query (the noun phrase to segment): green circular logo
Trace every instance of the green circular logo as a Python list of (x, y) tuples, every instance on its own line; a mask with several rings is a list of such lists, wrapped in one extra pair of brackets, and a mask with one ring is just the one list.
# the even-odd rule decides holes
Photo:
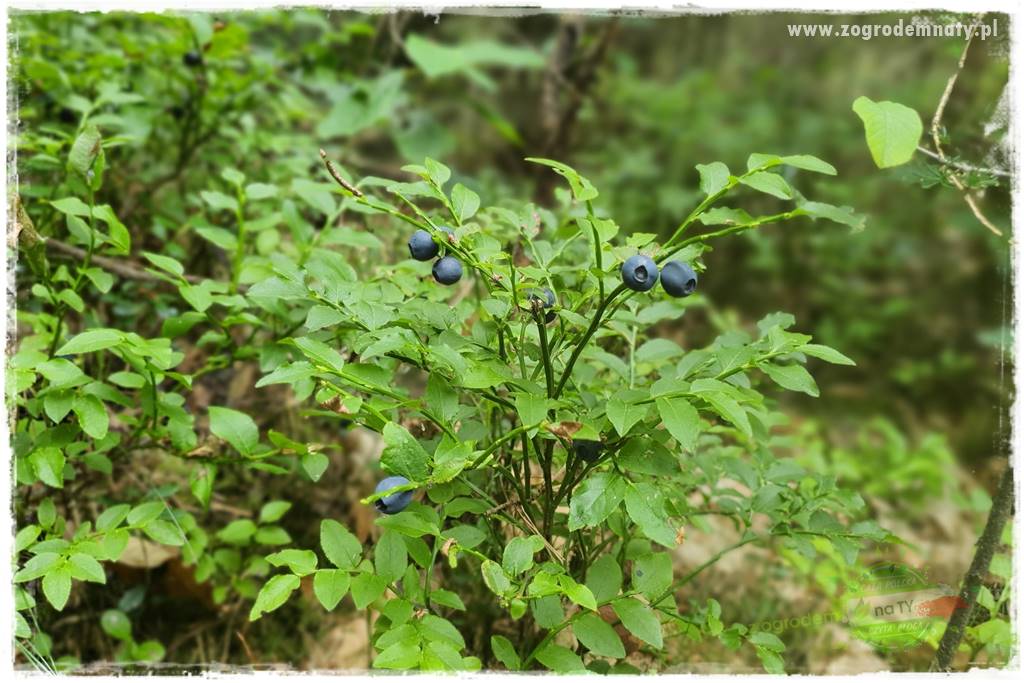
[(920, 644), (935, 624), (947, 621), (949, 617), (963, 602), (956, 594), (951, 595), (942, 587), (931, 583), (920, 573), (902, 564), (891, 562), (880, 562), (870, 567), (851, 584), (846, 605), (848, 622), (854, 635), (881, 650), (903, 650)]

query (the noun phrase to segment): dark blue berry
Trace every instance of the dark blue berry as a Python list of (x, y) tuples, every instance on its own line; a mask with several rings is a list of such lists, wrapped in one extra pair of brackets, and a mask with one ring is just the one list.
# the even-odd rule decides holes
[(198, 67), (202, 62), (202, 56), (199, 52), (193, 51), (189, 51), (183, 55), (183, 63), (189, 67)]
[(432, 273), (435, 280), (440, 284), (449, 285), (456, 283), (462, 277), (462, 265), (457, 259), (451, 256), (446, 256), (436, 261), (432, 269)]
[[(547, 288), (533, 291), (529, 294), (528, 298), (531, 302), (536, 301), (541, 302), (542, 308), (549, 309), (554, 307), (557, 300), (553, 291)], [(558, 315), (553, 311), (547, 311), (545, 314), (545, 323), (550, 323), (554, 321)]]
[(413, 233), (408, 242), (408, 246), (410, 254), (414, 259), (421, 261), (427, 261), (432, 259), (438, 255), (439, 251), (439, 247), (429, 232), (421, 229)]
[(661, 273), (661, 280), (664, 290), (673, 297), (687, 297), (695, 291), (697, 284), (697, 274), (689, 264), (677, 261), (671, 261), (663, 266)]
[(573, 445), (576, 455), (580, 458), (587, 462), (594, 462), (599, 458), (604, 445), (599, 441), (585, 440), (574, 440)]
[[(414, 493), (412, 490), (408, 490), (395, 493), (381, 498), (375, 501), (374, 504), (377, 510), (385, 514), (395, 514), (405, 509), (411, 501)], [(401, 476), (393, 476), (383, 479), (377, 486), (374, 493), (380, 493), (395, 487), (410, 484), (409, 480)]]
[(635, 291), (644, 292), (649, 290), (655, 286), (659, 276), (656, 264), (649, 256), (639, 254), (629, 258), (623, 263), (621, 271), (622, 279), (626, 287)]

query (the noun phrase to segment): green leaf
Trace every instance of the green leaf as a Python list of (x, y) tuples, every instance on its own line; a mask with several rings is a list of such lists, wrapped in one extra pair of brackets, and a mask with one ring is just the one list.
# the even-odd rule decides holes
[(745, 410), (734, 400), (722, 392), (716, 391), (708, 391), (700, 394), (701, 396), (718, 414), (736, 427), (748, 437), (752, 435), (751, 427)]
[(535, 535), (528, 537), (515, 537), (508, 542), (504, 549), (502, 561), (502, 567), (506, 573), (513, 576), (524, 572), (530, 569), (534, 564), (533, 555), (543, 547), (543, 540)]
[(667, 553), (655, 553), (638, 558), (634, 562), (632, 573), (632, 583), (634, 588), (646, 597), (652, 600), (658, 599), (672, 585), (673, 571), (671, 556)]
[(793, 190), (781, 175), (765, 171), (761, 171), (748, 176), (740, 177), (739, 181), (743, 184), (756, 190), (782, 199), (792, 199), (794, 196)]
[(696, 168), (700, 176), (700, 191), (709, 196), (715, 194), (728, 186), (730, 176), (730, 172), (727, 166), (721, 162), (715, 162), (706, 165), (697, 163)]
[(625, 494), (626, 484), (620, 476), (607, 472), (599, 472), (591, 475), (577, 488), (570, 503), (569, 530), (573, 531), (585, 527), (593, 527), (601, 523), (613, 512), (617, 509)]
[(547, 397), (538, 394), (528, 393), (518, 393), (515, 398), (515, 405), (521, 421), (523, 425), (531, 425), (536, 424), (544, 420), (547, 415)]
[(258, 594), (249, 615), (250, 621), (258, 620), (265, 613), (271, 612), (282, 606), (300, 585), (300, 577), (291, 574), (275, 575), (264, 585)]
[(853, 111), (863, 120), (866, 141), (875, 164), (880, 168), (887, 168), (904, 164), (912, 158), (923, 132), (923, 127), (920, 117), (916, 111), (901, 104), (889, 101), (875, 102), (861, 95), (852, 104)]
[(268, 385), (277, 384), (294, 384), (297, 382), (310, 379), (316, 372), (312, 365), (306, 361), (298, 361), (296, 362), (283, 364), (271, 372), (260, 379), (255, 385), (257, 389)]
[(62, 358), (53, 358), (36, 366), (35, 370), (49, 381), (52, 386), (64, 386), (78, 382), (83, 379), (87, 381), (83, 372), (78, 366), (66, 359)]
[(364, 572), (357, 575), (351, 582), (351, 592), (354, 603), (357, 609), (364, 609), (382, 595), (387, 588), (387, 582), (379, 576), (369, 572)]
[(233, 545), (243, 545), (247, 544), (255, 533), (257, 529), (256, 525), (251, 520), (245, 519), (239, 519), (231, 522), (217, 533), (217, 537), (226, 543)]
[(785, 644), (776, 636), (768, 631), (760, 630), (756, 630), (749, 636), (748, 640), (757, 647), (764, 648), (773, 652), (785, 652)]
[(162, 501), (151, 501), (137, 505), (131, 509), (127, 516), (127, 520), (128, 524), (134, 527), (140, 527), (157, 518), (161, 515), (166, 508), (166, 504)]
[(13, 579), (14, 583), (21, 583), (39, 578), (54, 569), (61, 561), (61, 556), (55, 552), (43, 552), (35, 555), (28, 560), (23, 567), (15, 574)]
[(190, 474), (190, 490), (205, 510), (209, 507), (209, 502), (212, 495), (214, 482), (216, 478), (217, 468), (215, 464), (209, 463), (202, 463), (193, 468)]
[(70, 595), (72, 580), (70, 568), (66, 564), (62, 564), (47, 573), (43, 576), (42, 585), (43, 592), (48, 602), (58, 611), (62, 611), (65, 606)]
[(165, 545), (176, 546), (180, 546), (184, 545), (186, 540), (183, 532), (176, 523), (162, 519), (155, 519), (148, 522), (142, 529), (145, 534), (155, 541)]
[(300, 577), (309, 575), (316, 571), (317, 565), (317, 558), (315, 552), (308, 550), (290, 549), (286, 549), (266, 556), (267, 562), (276, 567), (281, 567), (286, 566), (295, 574)]
[(530, 157), (525, 160), (547, 166), (551, 168), (557, 173), (562, 176), (568, 181), (574, 197), (578, 201), (588, 201), (596, 198), (599, 194), (597, 190), (588, 179), (578, 174), (576, 170), (565, 164), (548, 159)]
[(262, 506), (259, 517), (259, 522), (262, 524), (272, 523), (281, 519), (288, 511), (292, 507), (292, 503), (285, 501), (277, 500), (268, 502)]
[(228, 408), (216, 406), (211, 406), (209, 410), (210, 422), (210, 430), (213, 434), (226, 441), (243, 455), (252, 455), (259, 443), (259, 431), (254, 421), (247, 414)]
[(563, 646), (549, 642), (547, 645), (536, 654), (536, 659), (549, 669), (560, 673), (585, 672), (586, 669), (581, 658), (571, 650)]
[(372, 666), (376, 668), (387, 669), (413, 669), (419, 664), (421, 655), (420, 642), (418, 636), (414, 639), (399, 641), (384, 649), (374, 660)]
[(567, 575), (562, 575), (558, 577), (558, 582), (564, 594), (574, 603), (592, 611), (597, 611), (597, 603), (593, 594), (587, 586), (579, 584)]
[(332, 611), (348, 591), (350, 584), (350, 577), (347, 571), (339, 569), (319, 569), (314, 576), (314, 593), (324, 608), (328, 611)]
[(490, 641), (491, 645), (491, 649), (496, 658), (504, 664), (507, 669), (511, 671), (517, 671), (521, 669), (521, 662), (517, 652), (512, 644), (506, 637), (499, 635), (492, 635)]
[(393, 422), (389, 422), (384, 426), (382, 434), (386, 446), (381, 456), (381, 466), (390, 473), (404, 476), (412, 482), (424, 482), (429, 478), (430, 472), (429, 468), (430, 456), (415, 438), (402, 426)]
[(622, 571), (613, 554), (604, 554), (591, 564), (586, 573), (586, 584), (593, 594), (596, 601), (603, 603), (618, 595), (622, 584)]
[(814, 379), (802, 365), (783, 365), (765, 364), (759, 366), (771, 379), (784, 388), (793, 391), (803, 392), (813, 397), (818, 397), (820, 392)]
[(43, 400), (44, 413), (55, 423), (60, 423), (71, 410), (75, 393), (73, 390), (59, 390), (57, 391), (48, 391)]
[(73, 578), (78, 580), (98, 583), (102, 584), (106, 584), (106, 576), (102, 566), (94, 557), (83, 553), (72, 553), (68, 559), (69, 569)]
[(328, 369), (336, 373), (341, 373), (345, 364), (343, 359), (338, 351), (324, 343), (308, 337), (301, 337), (293, 340), (294, 345), (308, 358), (315, 363)]
[(667, 517), (664, 511), (664, 505), (661, 492), (652, 484), (645, 482), (634, 483), (630, 482), (627, 486), (625, 501), (627, 511), (630, 517), (647, 537), (669, 548), (676, 548), (676, 531), (669, 525)]
[(744, 225), (753, 222), (753, 218), (749, 213), (742, 209), (736, 209), (725, 207), (716, 207), (706, 211), (700, 215), (699, 219), (702, 224), (707, 225)]
[(315, 182), (302, 178), (293, 178), (291, 185), (291, 191), (318, 212), (329, 216), (333, 214), (336, 208), (336, 203), (332, 191), (333, 187), (328, 184)]
[(322, 453), (311, 452), (302, 455), (301, 460), (301, 465), (303, 469), (314, 482), (318, 481), (326, 470), (329, 464), (329, 460), (327, 456)]
[(310, 331), (315, 331), (327, 327), (336, 325), (346, 320), (347, 316), (336, 308), (318, 304), (311, 307), (308, 312), (304, 326)]
[(851, 227), (855, 231), (863, 230), (866, 220), (866, 216), (855, 213), (851, 207), (837, 207), (827, 203), (807, 201), (800, 204), (799, 209), (805, 214), (813, 218), (822, 218)]
[(639, 405), (631, 403), (617, 393), (606, 403), (606, 414), (620, 436), (625, 436), (634, 425), (645, 417), (648, 411), (648, 405)]
[(625, 651), (621, 640), (613, 628), (598, 615), (591, 613), (586, 613), (576, 619), (573, 623), (572, 629), (578, 640), (594, 654), (600, 656), (616, 658), (625, 657)]
[(130, 621), (127, 615), (123, 611), (112, 609), (104, 611), (101, 617), (101, 628), (109, 635), (119, 640), (128, 641), (132, 640), (132, 629)]
[(660, 397), (655, 400), (657, 408), (666, 428), (685, 451), (693, 452), (696, 447), (697, 441), (701, 431), (701, 422), (698, 412), (684, 397)]
[(235, 198), (218, 191), (212, 191), (206, 190), (199, 193), (204, 202), (209, 205), (213, 211), (227, 211), (236, 212), (238, 209), (238, 204)]
[(781, 163), (793, 167), (828, 175), (836, 175), (837, 172), (834, 166), (818, 158), (811, 155), (790, 155), (781, 158)]
[(184, 272), (184, 268), (182, 264), (175, 259), (168, 256), (149, 252), (143, 252), (142, 255), (154, 265), (159, 268), (172, 274), (179, 277), (183, 276)]
[(101, 328), (95, 328), (78, 334), (56, 351), (55, 355), (60, 356), (94, 352), (115, 346), (123, 340), (125, 334), (115, 329)]
[(460, 183), (458, 183), (452, 188), (451, 195), (452, 208), (458, 220), (459, 224), (463, 223), (474, 215), (477, 211), (480, 205), (480, 199), (477, 194)]
[(84, 179), (102, 150), (100, 133), (95, 125), (89, 124), (76, 138), (69, 153), (68, 166)]
[(84, 432), (94, 439), (103, 439), (107, 434), (109, 426), (109, 416), (103, 403), (96, 397), (90, 394), (78, 394), (72, 404), (72, 409), (78, 419), (80, 425)]
[(634, 598), (622, 598), (613, 602), (612, 607), (626, 629), (638, 638), (658, 649), (663, 648), (663, 637), (661, 624), (652, 607), (645, 604)]
[(55, 488), (63, 488), (65, 457), (63, 453), (59, 448), (51, 447), (43, 447), (35, 450), (29, 457), (29, 461), (32, 465), (36, 475), (43, 483)]
[(491, 591), (500, 596), (507, 594), (512, 588), (511, 582), (500, 565), (490, 560), (484, 560), (481, 566), (481, 573), (485, 583)]
[(377, 542), (374, 551), (374, 565), (378, 576), (389, 582), (397, 581), (403, 575), (408, 564), (407, 548), (402, 536), (393, 530), (386, 530)]
[(428, 39), (418, 34), (410, 34), (405, 39), (405, 50), (410, 60), (430, 78), (434, 78), (455, 73), (463, 73), (487, 89), (494, 86), (475, 67), (491, 65), (518, 68), (541, 68), (545, 62), (542, 57), (536, 50), (507, 45), (490, 40), (472, 40), (449, 46)]
[(824, 345), (814, 344), (805, 344), (796, 350), (810, 356), (821, 359), (833, 364), (848, 365), (852, 366), (857, 364), (853, 360), (832, 348)]
[(359, 563), (362, 553), (362, 546), (358, 539), (352, 534), (339, 522), (329, 519), (325, 519), (321, 522), (320, 533), (320, 543), (326, 557), (334, 566), (343, 569), (352, 569)]

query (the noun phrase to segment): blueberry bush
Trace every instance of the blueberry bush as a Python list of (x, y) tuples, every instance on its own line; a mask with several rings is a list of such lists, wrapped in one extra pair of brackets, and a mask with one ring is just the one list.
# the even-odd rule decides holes
[[(790, 668), (782, 638), (732, 619), (720, 601), (719, 562), (748, 545), (769, 549), (809, 585), (856, 573), (862, 549), (895, 540), (861, 497), (894, 495), (847, 449), (816, 457), (786, 447), (797, 397), (819, 397), (812, 371), (853, 372), (854, 360), (813, 338), (773, 301), (748, 320), (715, 306), (702, 287), (751, 286), (745, 268), (710, 267), (712, 250), (762, 231), (858, 240), (866, 218), (846, 205), (833, 165), (810, 154), (737, 153), (725, 162), (694, 158), (693, 183), (656, 208), (657, 225), (634, 219), (646, 212), (604, 187), (619, 162), (570, 166), (499, 113), (494, 72), (525, 79), (545, 65), (533, 50), (484, 37), (454, 49), (402, 29), (397, 20), (296, 10), (237, 15), (21, 15), (15, 19), (20, 52), (11, 84), (18, 88), (17, 193), (12, 193), (17, 311), (5, 385), (13, 436), (15, 644), (20, 663), (51, 672), (103, 660), (143, 670), (159, 662), (184, 663), (184, 643), (198, 643), (189, 661), (294, 661), (289, 631), (330, 612), (366, 614), (373, 668), (432, 671), (490, 670), (618, 673), (668, 669), (686, 647), (721, 647), (776, 674)], [(464, 169), (442, 114), (425, 106), (444, 84), (467, 88), (458, 113), (509, 146), (491, 168)], [(901, 482), (919, 481), (929, 494), (945, 490), (932, 462), (952, 463), (949, 452), (930, 444), (884, 462)], [(992, 619), (973, 627), (973, 648), (1006, 647), (1005, 590), (981, 598)], [(185, 633), (153, 637), (153, 605), (205, 609)], [(354, 433), (369, 434), (381, 450), (371, 463), (349, 462), (340, 441)], [(679, 319), (699, 313), (714, 320), (710, 339), (669, 334)], [(715, 546), (698, 563), (682, 567), (675, 553), (698, 536)], [(503, 164), (510, 158), (528, 171), (505, 178)], [(716, 545), (719, 521), (738, 538)], [(213, 624), (225, 635), (208, 643), (202, 632)]]

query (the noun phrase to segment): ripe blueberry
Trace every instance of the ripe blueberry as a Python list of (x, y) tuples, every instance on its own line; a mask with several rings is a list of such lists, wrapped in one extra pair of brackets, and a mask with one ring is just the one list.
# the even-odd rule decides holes
[(663, 266), (661, 273), (661, 280), (664, 290), (673, 297), (687, 297), (695, 291), (697, 284), (697, 274), (689, 264), (677, 261), (671, 261)]
[[(374, 504), (377, 510), (385, 514), (395, 514), (405, 509), (411, 501), (413, 496), (413, 491), (409, 490), (395, 493), (381, 498), (375, 501)], [(409, 480), (401, 476), (393, 476), (383, 479), (377, 486), (374, 493), (380, 493), (398, 486), (409, 484)]]
[(594, 462), (599, 458), (604, 445), (599, 441), (585, 440), (574, 440), (573, 445), (576, 455), (580, 458), (587, 462)]
[(656, 264), (649, 256), (638, 254), (627, 259), (623, 264), (621, 270), (622, 280), (626, 287), (635, 291), (644, 292), (649, 290), (655, 286), (659, 276)]
[(462, 277), (462, 265), (457, 259), (451, 256), (446, 256), (435, 261), (432, 272), (434, 278), (439, 284), (450, 285), (456, 283)]
[(408, 246), (410, 254), (414, 259), (421, 261), (427, 261), (438, 255), (439, 247), (430, 234), (425, 230), (420, 229), (413, 233), (408, 242)]
[[(531, 292), (528, 297), (529, 302), (537, 301), (541, 303), (542, 308), (549, 309), (555, 306), (557, 300), (555, 295), (552, 290), (546, 288)], [(545, 314), (545, 323), (550, 323), (554, 321), (558, 315), (553, 311), (547, 311)]]
[(198, 67), (202, 62), (202, 57), (200, 53), (196, 51), (189, 51), (183, 55), (182, 59), (184, 64), (189, 67)]

